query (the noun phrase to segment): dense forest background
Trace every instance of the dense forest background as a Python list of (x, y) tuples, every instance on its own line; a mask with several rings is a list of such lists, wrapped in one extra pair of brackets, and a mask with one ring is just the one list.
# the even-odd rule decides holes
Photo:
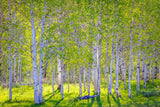
[[(61, 92), (62, 98), (64, 98), (63, 92), (64, 92), (63, 84), (68, 84), (68, 89), (70, 84), (79, 84), (79, 95), (82, 96), (83, 90), (87, 91), (87, 95), (90, 95), (90, 89), (93, 85), (95, 95), (100, 95), (102, 87), (106, 89), (108, 93), (116, 92), (117, 97), (120, 96), (118, 90), (128, 90), (128, 96), (131, 97), (132, 81), (136, 82), (135, 91), (138, 92), (142, 89), (147, 89), (146, 83), (151, 81), (154, 85), (154, 81), (160, 79), (160, 52), (159, 48), (160, 40), (160, 1), (158, 0), (7, 0), (1, 0), (0, 3), (0, 83), (3, 88), (9, 87), (9, 99), (12, 100), (12, 87), (19, 85), (27, 85), (34, 86), (34, 99), (35, 103), (39, 103), (43, 102), (42, 92), (45, 89), (44, 84), (52, 84), (53, 96), (55, 91), (54, 86), (56, 85)], [(140, 87), (140, 82), (143, 81), (143, 87)]]

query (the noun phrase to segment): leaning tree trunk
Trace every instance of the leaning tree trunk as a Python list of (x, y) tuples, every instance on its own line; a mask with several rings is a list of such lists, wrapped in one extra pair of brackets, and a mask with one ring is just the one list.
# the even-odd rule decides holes
[(34, 79), (34, 100), (36, 104), (39, 104), (38, 89), (38, 83), (37, 68), (37, 60), (36, 45), (36, 34), (34, 26), (34, 22), (33, 7), (33, 0), (31, 2), (31, 14), (30, 12), (31, 16), (31, 24), (32, 36), (33, 48), (33, 52), (32, 50), (33, 54), (33, 65)]
[[(12, 59), (11, 56), (12, 58), (11, 49), (11, 44), (9, 41), (9, 100), (12, 100)], [(12, 28), (11, 23), (11, 13), (10, 0), (8, 0), (9, 12), (9, 34), (10, 32), (9, 37), (10, 42), (11, 41), (13, 34), (11, 31)]]

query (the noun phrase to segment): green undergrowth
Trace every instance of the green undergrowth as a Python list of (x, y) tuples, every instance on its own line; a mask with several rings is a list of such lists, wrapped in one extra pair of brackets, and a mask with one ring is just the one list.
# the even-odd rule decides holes
[[(71, 106), (75, 107), (75, 106), (79, 107), (84, 106), (88, 107), (95, 106), (99, 107), (103, 106), (107, 106), (118, 107), (116, 106), (129, 107), (127, 106), (135, 107), (139, 106), (140, 107), (156, 106), (156, 107), (160, 106), (160, 80), (155, 80), (154, 86), (151, 82), (147, 83), (147, 88), (143, 90), (143, 81), (141, 82), (140, 87), (140, 92), (136, 92), (136, 81), (132, 81), (132, 89), (131, 87), (132, 93), (132, 97), (128, 99), (128, 84), (126, 90), (124, 90), (124, 85), (122, 82), (119, 88), (119, 94), (121, 94), (121, 97), (117, 98), (115, 93), (114, 90), (115, 85), (113, 84), (112, 94), (108, 95), (107, 88), (106, 90), (105, 85), (102, 80), (101, 89), (101, 93), (100, 97), (92, 98), (88, 100), (79, 100), (79, 84), (70, 84), (69, 87), (70, 87), (68, 91), (68, 85), (64, 83), (64, 99), (61, 99), (61, 96), (60, 91), (56, 90), (57, 86), (55, 86), (55, 95), (53, 96), (52, 90), (52, 86), (47, 84), (43, 85), (43, 101), (45, 102), (39, 105), (34, 104), (34, 88), (31, 86), (17, 86), (12, 89), (13, 94), (12, 99), (12, 101), (9, 101), (9, 89), (7, 88), (3, 88), (3, 90), (0, 86), (0, 107), (10, 107), (8, 106), (17, 107), (22, 107), (35, 106), (39, 107), (44, 106), (42, 107), (62, 106), (66, 107)], [(95, 87), (91, 86), (91, 95), (94, 95), (94, 88)], [(83, 87), (83, 95), (81, 96), (87, 95), (87, 89), (85, 92)]]

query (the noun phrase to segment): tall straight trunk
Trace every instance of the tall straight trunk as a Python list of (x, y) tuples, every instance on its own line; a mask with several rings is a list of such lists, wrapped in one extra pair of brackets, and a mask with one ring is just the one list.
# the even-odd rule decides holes
[(146, 86), (146, 76), (147, 64), (145, 63), (144, 76), (144, 85), (143, 87), (145, 90)]
[[(131, 97), (131, 68), (132, 54), (132, 36), (133, 28), (132, 30), (133, 24), (133, 20), (131, 20), (131, 31), (130, 44), (130, 56), (129, 69), (129, 73), (128, 77), (129, 81), (128, 80), (129, 86), (129, 97)], [(132, 14), (133, 5), (132, 3), (131, 14)]]
[(118, 98), (118, 82), (119, 72), (119, 68), (118, 64), (119, 60), (118, 55), (118, 31), (117, 31), (116, 44), (116, 69), (115, 67), (116, 75), (116, 82), (115, 91), (117, 95)]
[(160, 78), (160, 59), (159, 61), (159, 80)]
[(19, 84), (20, 82), (20, 65), (21, 61), (20, 63), (21, 59), (21, 53), (19, 53), (18, 56), (18, 69), (17, 80)]
[[(63, 90), (63, 77), (64, 67), (63, 60), (64, 56), (62, 56), (61, 61), (61, 91), (62, 99), (64, 99)], [(64, 40), (64, 36), (62, 36), (61, 41), (61, 42), (63, 45)], [(64, 47), (62, 46), (61, 48), (61, 52), (65, 51), (64, 50)]]
[[(69, 69), (69, 65), (67, 63), (67, 71), (68, 79), (67, 77), (68, 83), (68, 93), (70, 90), (70, 83), (69, 74), (70, 76)], [(72, 81), (73, 81), (73, 80), (72, 79)]]
[[(118, 82), (119, 78), (118, 80), (119, 74), (119, 66), (118, 61), (119, 63), (118, 50), (118, 22), (117, 24), (117, 30), (116, 34), (117, 32), (116, 43), (116, 66), (115, 70), (116, 74), (116, 82), (115, 91), (117, 95), (118, 98)], [(118, 13), (117, 14), (117, 21), (118, 19)], [(117, 12), (118, 12), (118, 8), (117, 7)], [(117, 6), (117, 4), (115, 5)]]
[(1, 3), (0, 5), (0, 15), (1, 13), (0, 20), (0, 85), (2, 82), (2, 33), (1, 35), (2, 29), (2, 16), (1, 7)]
[[(154, 84), (154, 77), (155, 69), (154, 60), (152, 60), (152, 84)], [(154, 48), (153, 59), (154, 59), (155, 50)]]
[[(9, 100), (12, 100), (12, 59), (11, 56), (12, 58), (11, 49), (11, 44), (9, 41)], [(9, 12), (9, 40), (11, 41), (13, 34), (11, 31), (12, 28), (11, 23), (11, 13), (10, 0), (8, 0)]]
[[(79, 63), (79, 93), (81, 97), (82, 95), (82, 88), (81, 75), (81, 70), (82, 70), (80, 62)], [(80, 46), (80, 41), (78, 37), (77, 39), (78, 51), (79, 56), (80, 54), (80, 48), (79, 50)]]
[(33, 0), (31, 2), (31, 14), (30, 12), (31, 16), (31, 24), (32, 36), (33, 48), (33, 52), (32, 50), (33, 54), (33, 65), (34, 79), (34, 100), (36, 104), (39, 104), (38, 89), (38, 83), (37, 68), (37, 60), (36, 45), (36, 34), (34, 26), (34, 22), (33, 7)]
[(53, 59), (51, 57), (51, 66), (52, 78), (52, 85), (53, 95), (53, 97), (55, 93), (54, 92), (55, 88), (54, 90), (54, 86), (55, 74), (55, 57), (54, 60), (54, 71), (53, 68), (53, 62), (52, 64), (53, 60), (52, 62)]
[(84, 77), (83, 76), (84, 83), (83, 81), (84, 85), (84, 91), (86, 91), (86, 67), (85, 65), (83, 71), (85, 72), (83, 73)]
[(61, 56), (57, 55), (57, 65), (58, 69), (57, 78), (57, 82), (58, 88), (56, 89), (61, 89), (61, 70), (62, 72), (61, 68), (61, 64), (60, 57)]
[[(112, 91), (112, 82), (113, 72), (113, 68), (114, 54), (114, 31), (113, 33), (112, 46), (112, 52), (111, 59), (110, 72), (110, 79), (109, 92), (111, 95)], [(115, 29), (115, 24), (113, 22), (113, 29)]]
[(62, 99), (64, 99), (63, 90), (63, 73), (64, 69), (63, 58), (61, 60), (61, 91)]
[[(48, 60), (45, 60), (44, 72), (44, 76), (43, 76), (46, 80), (47, 70), (48, 64)], [(46, 58), (46, 55), (45, 56)]]
[(97, 72), (96, 68), (97, 70), (96, 63), (96, 47), (94, 42), (92, 42), (93, 46), (93, 61), (92, 70), (93, 68), (92, 73), (92, 79), (94, 86), (94, 92), (97, 93), (98, 92), (97, 85)]
[[(39, 103), (42, 103), (42, 99), (43, 87), (43, 80), (42, 82), (43, 74), (43, 51), (42, 50), (44, 46), (43, 39), (43, 38), (45, 31), (44, 26), (45, 28), (45, 17), (46, 16), (42, 15), (42, 20), (41, 24), (42, 22), (41, 33), (41, 38), (40, 51), (40, 57), (39, 61), (40, 59), (39, 64)], [(46, 1), (44, 0), (44, 7), (43, 11), (45, 14), (46, 8)]]
[[(98, 90), (98, 95), (100, 95), (100, 82), (101, 84), (100, 75), (100, 67), (101, 57), (102, 49), (101, 51), (102, 47), (101, 49), (102, 45), (101, 38), (102, 34), (101, 36), (102, 32), (102, 28), (101, 30), (102, 21), (101, 16), (102, 13), (100, 12), (99, 16), (97, 17), (99, 17), (99, 21), (97, 22), (99, 31), (100, 31), (97, 35), (97, 72), (98, 76), (97, 74), (98, 78), (97, 76), (98, 79), (97, 84), (98, 82), (97, 86)], [(100, 7), (101, 8), (102, 8), (101, 4)]]
[(139, 34), (140, 34), (139, 38), (139, 42), (138, 47), (139, 47), (138, 54), (137, 59), (138, 57), (137, 62), (137, 92), (141, 91), (139, 90), (140, 80), (140, 49), (141, 39), (140, 41), (141, 33), (141, 25), (140, 23), (139, 30)]
[[(144, 56), (142, 56), (142, 81), (144, 78), (144, 67), (145, 69), (144, 60)], [(144, 52), (142, 52), (142, 55), (144, 55)]]
[(14, 83), (16, 83), (17, 79), (16, 81), (17, 73), (17, 68), (16, 70), (17, 66), (17, 61), (16, 63), (17, 59), (17, 49), (15, 50), (14, 63)]
[(89, 65), (87, 72), (88, 84), (88, 95), (90, 95), (90, 72), (91, 68), (90, 67), (90, 62)]

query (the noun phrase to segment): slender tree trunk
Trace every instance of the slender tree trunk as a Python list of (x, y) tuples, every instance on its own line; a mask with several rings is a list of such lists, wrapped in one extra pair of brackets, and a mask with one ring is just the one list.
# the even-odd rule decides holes
[(63, 75), (64, 69), (63, 58), (61, 58), (61, 90), (62, 100), (64, 98), (63, 91)]
[(35, 35), (36, 37), (36, 32), (34, 26), (34, 22), (33, 7), (33, 0), (31, 2), (31, 14), (30, 12), (31, 16), (31, 24), (32, 34), (33, 48), (33, 52), (32, 50), (33, 54), (33, 65), (34, 79), (34, 100), (36, 104), (39, 104), (38, 89), (38, 83), (37, 68), (37, 60), (36, 45), (36, 39)]
[(70, 85), (69, 74), (70, 76), (69, 69), (69, 65), (67, 63), (67, 70), (68, 80), (67, 78), (68, 82), (68, 93), (70, 90), (70, 86), (69, 83)]
[[(132, 36), (133, 28), (132, 30), (133, 24), (133, 20), (131, 20), (131, 31), (130, 44), (130, 56), (129, 69), (129, 77), (128, 75), (129, 79), (128, 83), (129, 81), (129, 97), (131, 97), (131, 68), (132, 54)], [(131, 14), (132, 14), (133, 5), (132, 3)]]
[[(154, 84), (154, 77), (155, 69), (154, 60), (152, 62), (152, 84)], [(155, 49), (154, 50), (153, 59), (154, 59)]]
[[(43, 87), (43, 80), (42, 82), (43, 76), (43, 51), (42, 50), (44, 46), (43, 39), (43, 38), (45, 31), (44, 26), (45, 28), (45, 17), (46, 16), (42, 15), (42, 21), (41, 34), (41, 38), (40, 51), (40, 55), (39, 68), (39, 103), (42, 103), (42, 99)], [(44, 7), (43, 11), (45, 14), (46, 8), (46, 1), (44, 1)]]
[[(118, 47), (118, 22), (117, 24), (117, 30), (116, 34), (117, 32), (116, 43), (116, 65), (115, 69), (116, 75), (116, 82), (115, 91), (117, 95), (118, 98), (118, 82), (119, 78), (118, 80), (119, 74), (119, 66), (118, 61), (119, 63), (118, 50), (119, 50)], [(118, 13), (117, 14), (117, 21), (118, 19)], [(118, 8), (117, 7), (117, 12), (118, 12)], [(117, 4), (115, 5), (117, 6)]]
[[(12, 58), (11, 49), (11, 44), (9, 41), (9, 100), (12, 100), (12, 59), (11, 56)], [(11, 13), (10, 0), (8, 0), (9, 12), (9, 34), (10, 32), (9, 37), (10, 42), (11, 41), (13, 34), (11, 31), (12, 27), (11, 22)]]
[(90, 62), (89, 65), (87, 72), (88, 84), (88, 95), (90, 95), (90, 68), (91, 70), (90, 66)]
[(51, 66), (52, 78), (52, 85), (53, 95), (53, 97), (55, 93), (54, 92), (55, 88), (54, 90), (54, 86), (55, 74), (55, 57), (54, 60), (54, 71), (53, 69), (53, 65), (52, 61), (53, 62), (51, 57)]
[[(62, 56), (61, 61), (61, 91), (62, 99), (64, 99), (63, 90), (63, 77), (64, 67), (63, 60), (64, 56)], [(62, 45), (64, 41), (64, 36), (62, 36), (61, 41)], [(63, 45), (61, 48), (61, 52), (65, 51), (64, 50)]]
[(58, 68), (57, 79), (58, 88), (56, 89), (61, 89), (61, 64), (60, 57), (61, 56), (57, 55), (57, 64)]
[(146, 87), (146, 76), (147, 64), (145, 62), (145, 66), (144, 75), (144, 90)]
[(84, 71), (83, 75), (84, 73), (83, 81), (84, 79), (84, 91), (86, 91), (86, 67), (85, 65), (83, 71)]
[(96, 68), (97, 70), (96, 65), (96, 47), (94, 42), (92, 42), (93, 46), (93, 65), (92, 70), (93, 68), (92, 73), (92, 75), (94, 87), (94, 92), (97, 93), (98, 92), (97, 85), (97, 76), (98, 78), (97, 73), (97, 72)]
[[(107, 84), (108, 94), (109, 92), (109, 72), (108, 65), (109, 67), (108, 63), (109, 65), (108, 59), (109, 61), (108, 54), (108, 48), (109, 42), (108, 44), (109, 40), (108, 37), (109, 39), (109, 27), (108, 26), (109, 24), (107, 22), (107, 32), (108, 30), (106, 43), (107, 44), (106, 49), (106, 65), (107, 79)], [(107, 13), (107, 17), (108, 19), (108, 15)], [(108, 11), (107, 12), (108, 14)]]
[(159, 61), (159, 80), (160, 78), (160, 59)]
[(118, 64), (119, 60), (118, 55), (118, 31), (117, 31), (116, 44), (116, 69), (115, 67), (116, 75), (116, 82), (115, 91), (117, 95), (118, 98), (118, 82), (119, 72), (119, 68)]
[(141, 39), (140, 41), (141, 33), (141, 24), (140, 22), (139, 31), (139, 36), (140, 34), (139, 39), (139, 43), (138, 45), (139, 49), (138, 54), (137, 58), (138, 56), (137, 63), (137, 92), (141, 91), (139, 90), (140, 80), (140, 49)]
[[(80, 62), (79, 63), (79, 93), (81, 97), (82, 95), (82, 88), (81, 75), (81, 70), (82, 70)], [(80, 41), (78, 37), (77, 39), (78, 51), (79, 56), (80, 54), (80, 48), (79, 50), (80, 46)]]
[[(109, 92), (111, 95), (112, 91), (112, 80), (113, 72), (113, 68), (114, 54), (114, 31), (113, 33), (112, 46), (112, 51), (111, 60), (110, 73), (110, 81)], [(113, 29), (115, 29), (115, 24), (113, 22)]]
[(17, 49), (15, 50), (14, 63), (14, 83), (16, 83), (17, 79), (16, 81), (17, 73), (17, 68), (16, 70), (17, 66), (17, 61), (16, 63), (17, 59)]
[(0, 85), (2, 82), (2, 34), (1, 36), (2, 28), (1, 29), (2, 25), (1, 18), (2, 20), (1, 16), (2, 18), (1, 7), (1, 3), (0, 5), (0, 15), (1, 13), (0, 20)]
[(19, 84), (20, 82), (20, 66), (21, 54), (19, 52), (18, 57), (18, 71), (17, 78)]

